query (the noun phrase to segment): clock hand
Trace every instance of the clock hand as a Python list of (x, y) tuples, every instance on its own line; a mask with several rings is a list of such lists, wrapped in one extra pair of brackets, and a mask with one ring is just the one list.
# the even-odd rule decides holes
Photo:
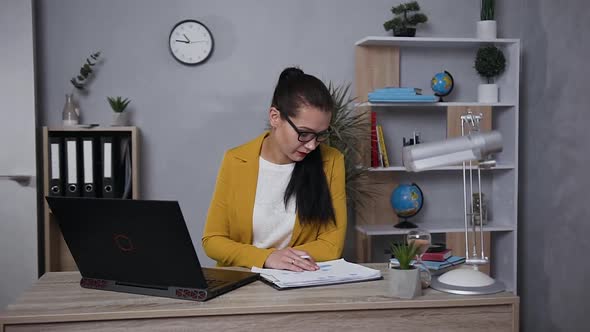
[(207, 40), (199, 40), (197, 41), (192, 41), (189, 43), (196, 43), (203, 42), (207, 42)]
[(185, 35), (187, 34), (183, 34), (183, 35), (185, 38), (187, 43), (190, 43), (190, 39)]
[(176, 42), (187, 43), (188, 45), (189, 41), (179, 40), (175, 40)]

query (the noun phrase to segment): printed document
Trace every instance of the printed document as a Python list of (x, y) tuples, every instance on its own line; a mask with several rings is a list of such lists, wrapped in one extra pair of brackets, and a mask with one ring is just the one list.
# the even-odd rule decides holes
[(343, 259), (321, 262), (317, 263), (320, 269), (315, 271), (294, 272), (285, 270), (271, 269), (253, 267), (251, 272), (259, 273), (261, 277), (272, 284), (277, 288), (281, 289), (288, 288), (313, 286), (324, 285), (381, 279), (381, 274), (379, 270), (372, 269), (364, 266), (348, 262)]

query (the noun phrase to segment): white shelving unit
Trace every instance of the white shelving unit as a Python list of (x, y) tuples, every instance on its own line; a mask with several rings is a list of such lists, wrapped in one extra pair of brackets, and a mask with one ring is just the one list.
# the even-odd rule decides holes
[[(489, 232), (491, 264), (490, 268), (492, 276), (504, 282), (509, 290), (516, 292), (517, 272), (518, 143), (520, 44), (519, 39), (505, 39), (483, 40), (471, 38), (445, 38), (365, 37), (355, 44), (356, 61), (355, 82), (356, 94), (361, 102), (356, 105), (360, 109), (369, 109), (377, 113), (377, 122), (382, 125), (389, 156), (391, 167), (370, 169), (372, 177), (380, 184), (381, 195), (374, 200), (368, 199), (367, 207), (358, 210), (356, 221), (358, 255), (359, 261), (376, 261), (381, 248), (370, 248), (378, 241), (371, 241), (373, 236), (399, 236), (409, 231), (393, 227), (397, 219), (389, 203), (389, 195), (398, 183), (414, 182), (420, 186), (425, 195), (425, 205), (418, 215), (409, 220), (433, 233), (455, 233), (464, 232), (462, 166), (448, 166), (417, 173), (406, 172), (401, 162), (402, 137), (412, 137), (413, 130), (419, 131), (422, 142), (444, 140), (457, 126), (458, 117), (463, 111), (483, 112), (491, 129), (501, 131), (503, 138), (503, 151), (495, 156), (497, 163), (495, 167), (482, 171), (482, 188), (488, 208), (488, 224), (484, 226), (484, 231)], [(426, 95), (430, 90), (429, 81), (435, 73), (446, 70), (452, 73), (455, 83), (454, 91), (441, 102), (433, 103), (366, 103), (368, 91), (386, 86), (404, 86), (421, 88)], [(499, 103), (477, 103), (477, 85), (482, 81), (473, 67), (476, 52), (480, 46), (492, 44), (503, 50), (507, 60), (505, 72), (495, 80), (501, 92)], [(370, 164), (368, 155), (364, 164)]]

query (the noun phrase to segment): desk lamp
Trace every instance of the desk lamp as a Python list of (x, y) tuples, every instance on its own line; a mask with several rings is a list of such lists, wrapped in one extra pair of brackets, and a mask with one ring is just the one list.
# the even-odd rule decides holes
[[(462, 162), (465, 245), (465, 264), (460, 268), (449, 271), (432, 280), (431, 287), (440, 291), (464, 295), (473, 295), (499, 293), (505, 289), (503, 283), (495, 280), (479, 270), (480, 265), (489, 264), (489, 258), (485, 256), (483, 238), (483, 223), (479, 222), (480, 249), (477, 253), (477, 242), (476, 221), (472, 226), (473, 245), (471, 255), (469, 251), (469, 231), (468, 218), (473, 218), (474, 169), (477, 177), (476, 184), (478, 188), (479, 198), (481, 202), (481, 169), (488, 168), (495, 166), (495, 161), (486, 159), (491, 153), (502, 151), (502, 136), (498, 131), (484, 132), (479, 132), (479, 124), (482, 118), (482, 114), (477, 115), (468, 112), (461, 116), (461, 136), (441, 141), (417, 144), (403, 147), (403, 162), (406, 169), (412, 172), (417, 172), (437, 167), (453, 165)], [(479, 204), (479, 215), (483, 216), (481, 203)]]

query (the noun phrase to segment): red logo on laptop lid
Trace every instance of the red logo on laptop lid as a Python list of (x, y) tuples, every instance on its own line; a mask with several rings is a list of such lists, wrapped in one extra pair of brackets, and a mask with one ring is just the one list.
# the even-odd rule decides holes
[(130, 252), (135, 250), (136, 249), (133, 244), (131, 240), (127, 235), (121, 234), (114, 234), (113, 238), (116, 245), (121, 251), (126, 252)]

